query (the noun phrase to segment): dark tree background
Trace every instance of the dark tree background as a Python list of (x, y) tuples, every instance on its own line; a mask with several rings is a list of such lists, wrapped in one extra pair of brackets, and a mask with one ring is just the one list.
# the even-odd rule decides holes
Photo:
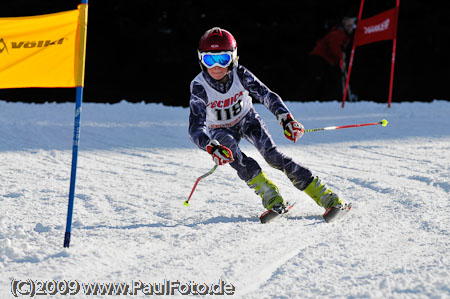
[[(169, 0), (115, 0), (105, 1), (91, 0), (89, 5), (87, 52), (84, 101), (113, 103), (124, 99), (130, 101), (162, 102), (167, 105), (188, 106), (190, 82), (200, 70), (196, 51), (199, 38), (208, 29), (218, 26), (233, 32), (238, 44), (239, 62), (248, 68), (273, 90), (289, 101), (307, 101), (299, 87), (305, 78), (306, 60), (316, 41), (345, 15), (358, 16), (360, 0), (244, 1)], [(448, 90), (449, 74), (449, 24), (443, 1), (429, 3), (418, 0), (400, 1), (397, 54), (394, 82), (393, 101), (430, 101), (434, 99), (450, 99)], [(374, 101), (387, 101), (388, 94), (392, 41), (385, 41), (356, 48), (351, 84), (352, 90), (357, 93), (360, 99)], [(75, 9), (79, 1), (65, 0), (2, 0), (1, 17), (24, 16), (51, 13), (66, 10)], [(0, 99), (12, 101), (74, 101), (75, 89), (0, 89)], [(395, 0), (366, 0), (362, 18), (369, 17), (395, 6)]]

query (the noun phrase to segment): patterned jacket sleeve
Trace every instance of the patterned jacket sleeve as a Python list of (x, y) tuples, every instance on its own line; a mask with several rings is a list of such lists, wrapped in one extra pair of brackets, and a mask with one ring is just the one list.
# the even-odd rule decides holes
[(206, 146), (210, 139), (206, 132), (206, 109), (207, 97), (206, 92), (203, 86), (195, 81), (191, 83), (190, 109), (189, 122), (189, 134), (192, 141), (195, 144), (201, 149), (205, 150)]
[(248, 90), (251, 97), (257, 100), (273, 113), (276, 117), (280, 114), (286, 113), (290, 113), (288, 108), (284, 103), (279, 95), (273, 92), (263, 83), (254, 75), (247, 69), (241, 65), (238, 65), (237, 71), (238, 77), (242, 84), (243, 84), (244, 88)]

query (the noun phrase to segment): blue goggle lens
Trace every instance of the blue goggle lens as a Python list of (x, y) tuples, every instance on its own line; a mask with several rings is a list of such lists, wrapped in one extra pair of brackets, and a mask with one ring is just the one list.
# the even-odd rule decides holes
[(211, 67), (216, 64), (218, 64), (221, 66), (225, 67), (229, 65), (231, 61), (231, 55), (226, 53), (221, 53), (223, 54), (205, 54), (202, 59), (204, 64), (209, 67)]

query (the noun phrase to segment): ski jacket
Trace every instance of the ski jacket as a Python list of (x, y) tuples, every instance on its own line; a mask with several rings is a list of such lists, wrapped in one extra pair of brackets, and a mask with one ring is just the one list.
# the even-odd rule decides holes
[(242, 65), (238, 65), (228, 72), (228, 79), (226, 83), (222, 83), (214, 79), (205, 71), (197, 75), (191, 83), (190, 88), (191, 93), (190, 100), (189, 133), (191, 139), (199, 148), (204, 149), (210, 140), (207, 131), (215, 128), (232, 127), (239, 125), (240, 120), (251, 110), (254, 109), (252, 102), (252, 98), (257, 100), (273, 113), (276, 116), (285, 113), (290, 113), (286, 105), (285, 105), (279, 95), (273, 92), (254, 75)]
[(342, 27), (338, 26), (332, 28), (330, 32), (317, 42), (314, 48), (310, 54), (320, 56), (332, 66), (339, 66), (340, 62), (343, 57), (343, 53), (348, 46), (350, 42), (350, 38)]

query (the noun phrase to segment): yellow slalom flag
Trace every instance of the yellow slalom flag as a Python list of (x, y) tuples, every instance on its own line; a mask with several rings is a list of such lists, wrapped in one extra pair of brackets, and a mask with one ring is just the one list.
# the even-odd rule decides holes
[(84, 86), (84, 73), (87, 18), (87, 4), (80, 4), (77, 9), (58, 13), (27, 17), (0, 18), (0, 88), (46, 87), (47, 88)]

